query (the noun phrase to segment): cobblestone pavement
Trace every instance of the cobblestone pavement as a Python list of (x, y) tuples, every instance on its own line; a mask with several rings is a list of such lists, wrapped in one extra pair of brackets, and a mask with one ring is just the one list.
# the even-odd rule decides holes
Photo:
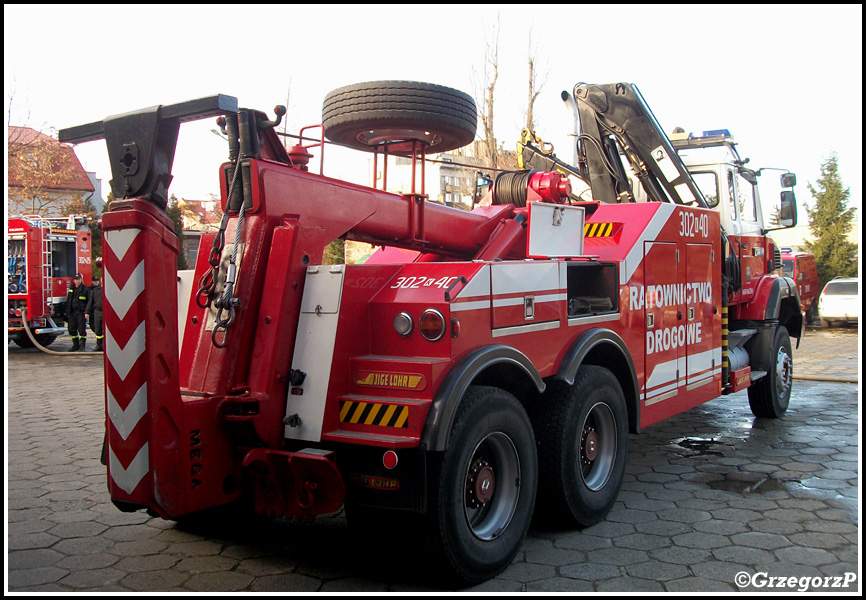
[[(790, 410), (781, 421), (754, 419), (745, 392), (720, 398), (631, 436), (627, 475), (616, 505), (604, 522), (581, 531), (533, 526), (514, 563), (501, 576), (469, 590), (489, 592), (671, 591), (698, 592), (825, 590), (854, 592), (860, 590), (859, 553), (858, 385), (843, 382), (796, 380)], [(106, 492), (105, 469), (99, 462), (104, 417), (101, 355), (52, 356), (10, 345), (7, 366), (7, 478), (7, 590), (15, 592), (252, 591), (330, 592), (437, 591), (435, 576), (414, 561), (411, 548), (391, 549), (350, 537), (341, 511), (307, 524), (240, 522), (224, 517), (177, 523), (114, 509)], [(859, 337), (856, 330), (810, 331), (794, 355), (797, 376), (857, 381)], [(60, 339), (51, 348), (61, 350), (70, 342)]]

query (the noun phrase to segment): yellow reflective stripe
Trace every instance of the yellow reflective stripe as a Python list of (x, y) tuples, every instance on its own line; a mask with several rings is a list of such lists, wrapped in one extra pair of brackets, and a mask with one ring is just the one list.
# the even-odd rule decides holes
[(357, 423), (361, 416), (366, 405), (365, 403), (358, 403), (358, 407), (355, 410), (349, 422), (355, 424), (353, 423)]
[(345, 421), (346, 416), (348, 413), (353, 403), (351, 401), (347, 401), (343, 403), (343, 406), (341, 410), (339, 419), (341, 422)]
[(392, 416), (397, 408), (397, 405), (390, 405), (383, 416), (381, 422), (387, 426)]
[(373, 424), (376, 416), (380, 409), (382, 405), (378, 403), (373, 405), (373, 407), (364, 422), (365, 425), (369, 425)]
[(404, 406), (400, 415), (397, 420), (393, 427), (402, 427), (408, 418), (409, 412), (408, 407)]

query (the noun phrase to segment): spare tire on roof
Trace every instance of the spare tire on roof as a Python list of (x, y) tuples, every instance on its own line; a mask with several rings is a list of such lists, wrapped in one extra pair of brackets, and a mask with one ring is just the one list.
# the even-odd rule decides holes
[(330, 92), (324, 100), (322, 118), (326, 137), (330, 140), (356, 149), (370, 151), (387, 147), (388, 153), (402, 155), (412, 154), (412, 140), (424, 142), (428, 147), (427, 152), (444, 152), (465, 146), (474, 140), (477, 126), (477, 108), (472, 97), (460, 91), (436, 84), (402, 81), (378, 81), (345, 86)]

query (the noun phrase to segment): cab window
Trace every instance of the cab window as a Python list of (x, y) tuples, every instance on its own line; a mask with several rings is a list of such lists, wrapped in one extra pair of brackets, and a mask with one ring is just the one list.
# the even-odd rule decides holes
[(709, 207), (713, 208), (719, 205), (719, 186), (717, 176), (715, 172), (692, 172), (691, 174), (693, 179), (704, 196), (707, 202)]
[(737, 194), (741, 221), (757, 222), (757, 214), (755, 200), (755, 192), (754, 185), (741, 175), (738, 178)]
[(735, 221), (738, 219), (737, 208), (737, 203), (735, 193), (736, 195), (733, 172), (731, 171), (727, 171), (727, 185), (728, 207), (731, 221)]

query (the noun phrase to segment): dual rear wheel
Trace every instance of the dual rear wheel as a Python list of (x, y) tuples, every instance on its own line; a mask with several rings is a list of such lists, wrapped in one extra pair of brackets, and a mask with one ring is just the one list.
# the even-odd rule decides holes
[(553, 517), (560, 523), (588, 526), (601, 520), (614, 504), (623, 479), (627, 452), (627, 412), (623, 392), (613, 373), (601, 367), (585, 366), (580, 369), (573, 385), (558, 384), (527, 412), (514, 396), (498, 388), (474, 386), (466, 393), (454, 422), (448, 447), (439, 466), (430, 473), (428, 513), (423, 517), (428, 543), (441, 567), (462, 583), (476, 583), (493, 577), (510, 565), (527, 533), (535, 508), (537, 495), (540, 515)]

